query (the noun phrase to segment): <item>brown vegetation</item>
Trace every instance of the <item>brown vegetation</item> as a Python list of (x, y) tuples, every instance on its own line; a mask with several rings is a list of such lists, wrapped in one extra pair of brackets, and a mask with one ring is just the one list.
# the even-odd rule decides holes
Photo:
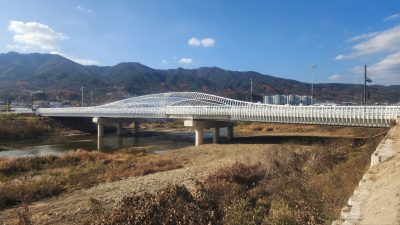
[(95, 210), (87, 224), (214, 224), (329, 224), (339, 216), (340, 209), (345, 203), (364, 172), (371, 154), (379, 142), (380, 138), (374, 138), (359, 146), (346, 139), (323, 144), (315, 144), (310, 148), (290, 143), (279, 145), (259, 156), (261, 161), (252, 165), (237, 163), (224, 167), (212, 173), (205, 179), (204, 183), (198, 182), (196, 193), (190, 193), (185, 186), (170, 186), (153, 195), (147, 193), (124, 198), (120, 201), (114, 211)]
[[(356, 127), (330, 126), (320, 125), (310, 125), (288, 124), (262, 123), (239, 122), (235, 129), (236, 130), (253, 131), (274, 132), (283, 133), (281, 132), (290, 133), (297, 133), (318, 132), (326, 136), (332, 135), (337, 137), (339, 133), (340, 136), (367, 137), (372, 137), (379, 134), (387, 133), (389, 129), (385, 128), (378, 128)], [(390, 123), (395, 125), (395, 121)]]
[(0, 208), (5, 208), (17, 204), (55, 195), (61, 193), (64, 189), (86, 188), (102, 182), (111, 182), (125, 177), (140, 176), (152, 173), (174, 169), (183, 167), (168, 158), (158, 157), (155, 160), (152, 156), (140, 157), (120, 153), (112, 154), (108, 154), (97, 152), (89, 152), (81, 150), (76, 151), (70, 151), (66, 154), (58, 156), (54, 155), (17, 158), (0, 157)]
[(301, 132), (314, 131), (317, 129), (316, 126), (312, 125), (308, 125), (288, 124), (284, 124), (264, 123), (257, 123), (243, 122), (239, 122), (237, 127), (234, 128), (237, 130), (243, 130), (264, 131), (275, 131), (296, 132)]
[(2, 115), (0, 117), (0, 140), (11, 139), (19, 139), (32, 138), (39, 137), (48, 132), (52, 132), (52, 128), (44, 122), (43, 118), (37, 117), (21, 117), (15, 114), (8, 113), (10, 114)]

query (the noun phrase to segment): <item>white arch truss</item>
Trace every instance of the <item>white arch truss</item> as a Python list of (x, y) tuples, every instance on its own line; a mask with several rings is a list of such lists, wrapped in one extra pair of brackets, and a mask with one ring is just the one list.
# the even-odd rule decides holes
[(374, 126), (385, 127), (390, 125), (391, 120), (396, 120), (400, 114), (400, 108), (397, 106), (289, 106), (262, 104), (240, 101), (209, 94), (194, 92), (172, 92), (134, 97), (94, 107), (48, 109), (42, 108), (38, 110), (39, 114), (45, 116), (88, 117), (105, 117), (128, 118), (169, 118), (173, 115), (187, 116), (192, 118), (199, 117), (208, 119), (225, 118), (224, 120), (233, 121), (271, 122), (282, 123), (321, 124), (358, 126)]

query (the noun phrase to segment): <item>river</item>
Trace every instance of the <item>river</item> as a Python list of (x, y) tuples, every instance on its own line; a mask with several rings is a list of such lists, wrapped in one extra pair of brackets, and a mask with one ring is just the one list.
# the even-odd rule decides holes
[[(37, 156), (49, 154), (53, 154), (57, 155), (62, 154), (69, 150), (83, 149), (87, 151), (99, 151), (107, 153), (122, 152), (139, 155), (150, 153), (159, 153), (174, 149), (178, 149), (190, 146), (194, 146), (195, 136), (194, 132), (167, 133), (165, 132), (143, 132), (141, 137), (129, 137), (107, 136), (99, 138), (94, 134), (75, 135), (43, 138), (13, 141), (0, 142), (0, 147), (8, 150), (0, 151), (0, 156), (10, 157)], [(212, 142), (212, 130), (204, 131), (204, 142), (208, 143)], [(221, 136), (226, 135), (226, 129), (221, 129)]]

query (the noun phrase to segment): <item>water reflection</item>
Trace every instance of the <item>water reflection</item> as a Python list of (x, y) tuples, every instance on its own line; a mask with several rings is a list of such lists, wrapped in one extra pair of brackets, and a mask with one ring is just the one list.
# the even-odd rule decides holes
[[(68, 136), (57, 137), (18, 141), (14, 142), (0, 142), (0, 146), (13, 150), (0, 151), (0, 156), (10, 157), (11, 156), (20, 157), (28, 155), (45, 155), (50, 153), (55, 154), (62, 154), (69, 150), (83, 149), (87, 151), (91, 151), (95, 150), (107, 153), (112, 153), (118, 151), (124, 151), (129, 148), (128, 152), (134, 154), (138, 153), (149, 152), (157, 153), (186, 147), (194, 145), (194, 132), (180, 133), (164, 133), (160, 132), (142, 137), (126, 137), (108, 136), (100, 138), (92, 134)], [(206, 139), (212, 137), (212, 131), (208, 133), (203, 134)]]

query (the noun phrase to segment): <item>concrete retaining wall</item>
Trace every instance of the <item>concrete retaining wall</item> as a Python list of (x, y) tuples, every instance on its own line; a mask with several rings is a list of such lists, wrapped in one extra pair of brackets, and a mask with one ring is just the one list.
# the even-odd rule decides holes
[[(333, 222), (332, 225), (349, 224), (356, 224), (360, 220), (361, 212), (361, 208), (364, 202), (367, 198), (370, 193), (368, 189), (372, 182), (369, 177), (373, 176), (367, 171), (363, 176), (354, 192), (354, 194), (350, 197), (346, 206), (342, 208), (341, 212), (340, 219)], [(380, 163), (391, 159), (397, 153), (393, 147), (393, 140), (387, 137), (392, 137), (394, 133), (398, 133), (399, 125), (392, 127), (392, 128), (386, 136), (381, 142), (371, 156), (371, 160), (370, 167), (374, 167)], [(399, 124), (400, 120), (397, 118), (397, 124)]]

